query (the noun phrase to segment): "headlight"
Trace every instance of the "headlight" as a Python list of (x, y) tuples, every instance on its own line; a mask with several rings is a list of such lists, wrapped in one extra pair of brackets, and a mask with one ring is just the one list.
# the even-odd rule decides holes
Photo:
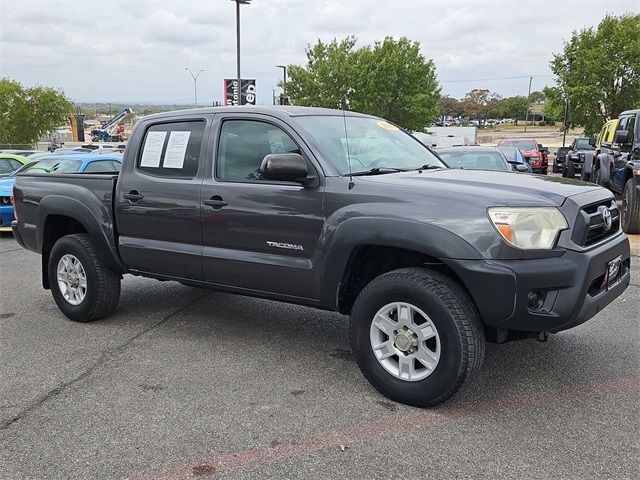
[(517, 248), (526, 249), (550, 249), (554, 247), (559, 232), (568, 228), (567, 220), (556, 207), (490, 207), (488, 211), (489, 218), (500, 234), (506, 241)]

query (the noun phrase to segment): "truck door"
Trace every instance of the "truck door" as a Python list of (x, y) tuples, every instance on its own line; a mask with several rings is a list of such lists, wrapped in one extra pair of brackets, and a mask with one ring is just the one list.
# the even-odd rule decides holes
[(220, 117), (214, 126), (215, 134), (214, 161), (204, 180), (201, 194), (203, 227), (203, 274), (206, 281), (258, 292), (266, 292), (314, 300), (320, 300), (320, 253), (318, 245), (323, 224), (322, 211), (323, 181), (312, 187), (305, 187), (297, 183), (268, 181), (261, 177), (260, 166), (265, 155), (273, 153), (300, 153), (307, 161), (309, 171), (317, 175), (318, 169), (311, 160), (311, 155), (295, 132), (287, 125), (269, 116), (256, 114), (227, 114)]
[(130, 139), (130, 144), (139, 146), (136, 152), (130, 152), (118, 181), (116, 199), (116, 219), (119, 238), (119, 251), (124, 261), (131, 269), (158, 275), (191, 279), (201, 279), (202, 240), (200, 210), (200, 192), (203, 176), (203, 140), (205, 136), (206, 122), (204, 118), (186, 118), (180, 121), (160, 121), (140, 126), (136, 131), (136, 138)]

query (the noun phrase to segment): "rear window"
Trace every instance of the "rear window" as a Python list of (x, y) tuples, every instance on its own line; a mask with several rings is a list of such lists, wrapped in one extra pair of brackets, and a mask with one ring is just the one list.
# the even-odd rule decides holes
[(536, 146), (534, 142), (529, 140), (508, 140), (506, 141), (501, 141), (499, 146), (511, 147), (515, 147), (523, 151), (528, 151), (535, 150)]
[(484, 151), (438, 151), (439, 156), (452, 168), (476, 170), (483, 170), (504, 171), (511, 170), (505, 164), (503, 157), (498, 152)]
[(147, 129), (137, 161), (137, 169), (142, 172), (158, 176), (191, 178), (195, 177), (198, 171), (200, 153), (203, 141), (205, 125), (205, 121), (185, 121), (152, 125)]

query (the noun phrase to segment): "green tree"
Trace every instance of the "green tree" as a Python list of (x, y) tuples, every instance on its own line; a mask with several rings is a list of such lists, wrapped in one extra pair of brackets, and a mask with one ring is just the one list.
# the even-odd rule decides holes
[(441, 96), (439, 102), (440, 114), (445, 116), (458, 117), (464, 115), (464, 107), (458, 99), (452, 97), (446, 96)]
[(307, 62), (305, 66), (289, 65), (289, 80), (284, 87), (293, 104), (334, 108), (340, 107), (342, 97), (349, 98), (349, 109), (382, 117), (411, 130), (422, 130), (434, 121), (439, 111), (438, 101), (440, 93), (433, 62), (424, 58), (420, 52), (420, 44), (403, 37), (397, 40), (389, 37), (373, 45), (355, 49), (356, 37), (349, 37), (340, 41), (334, 40), (326, 44), (320, 41), (306, 49)]
[(569, 126), (582, 125), (586, 134), (592, 134), (598, 131), (604, 122), (617, 116), (621, 111), (640, 106), (640, 40), (640, 14), (626, 14), (619, 16), (606, 16), (597, 27), (574, 31), (570, 40), (566, 42), (562, 53), (556, 54), (550, 64), (559, 89), (569, 96)]
[[(545, 117), (555, 121), (563, 121), (564, 117), (565, 101), (565, 97), (562, 90), (557, 87), (544, 87), (545, 101), (543, 112), (544, 112)], [(568, 114), (571, 113), (569, 109)]]
[(67, 115), (73, 112), (73, 105), (60, 90), (52, 88), (40, 86), (25, 88), (19, 83), (2, 77), (0, 81), (0, 143), (13, 144), (34, 144), (40, 136), (67, 121)]
[(545, 102), (545, 97), (544, 90), (542, 91), (532, 91), (529, 97), (529, 101), (532, 105), (533, 104), (535, 103), (540, 104)]

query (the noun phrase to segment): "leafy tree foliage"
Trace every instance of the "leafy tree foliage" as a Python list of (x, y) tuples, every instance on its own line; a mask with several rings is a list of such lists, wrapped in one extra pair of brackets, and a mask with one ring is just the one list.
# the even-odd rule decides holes
[(73, 105), (60, 90), (52, 88), (40, 86), (25, 88), (19, 83), (2, 77), (0, 81), (0, 143), (13, 144), (34, 144), (40, 136), (67, 121), (67, 115), (73, 111)]
[[(569, 96), (569, 126), (582, 125), (588, 135), (597, 132), (604, 122), (616, 117), (622, 110), (640, 107), (640, 15), (627, 14), (619, 16), (605, 16), (596, 29), (590, 28), (574, 31), (570, 40), (565, 43), (563, 51), (552, 58), (551, 68), (556, 77), (558, 89)], [(564, 95), (556, 95), (548, 98), (553, 103), (549, 106), (550, 112), (564, 107)]]
[(439, 106), (441, 115), (454, 117), (458, 117), (464, 115), (464, 107), (458, 99), (447, 96), (442, 96), (439, 100)]
[(420, 51), (420, 44), (403, 37), (397, 40), (389, 36), (371, 46), (367, 46), (356, 49), (356, 37), (348, 37), (339, 41), (335, 39), (328, 43), (320, 41), (306, 49), (307, 62), (305, 66), (289, 65), (289, 80), (284, 87), (294, 104), (299, 105), (338, 108), (343, 98), (347, 98), (351, 109), (385, 118), (410, 130), (422, 130), (438, 116), (440, 91), (433, 62), (424, 58)]

